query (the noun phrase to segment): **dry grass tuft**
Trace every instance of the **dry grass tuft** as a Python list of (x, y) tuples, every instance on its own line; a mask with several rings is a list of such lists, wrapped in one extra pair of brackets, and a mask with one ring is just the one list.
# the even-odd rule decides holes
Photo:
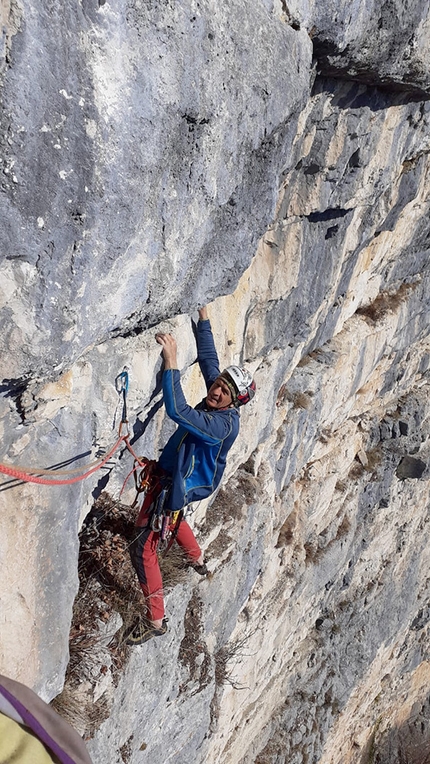
[(379, 444), (375, 448), (365, 452), (367, 464), (362, 464), (357, 455), (348, 473), (348, 478), (352, 480), (359, 480), (365, 473), (373, 475), (371, 479), (375, 479), (378, 468), (384, 459), (384, 454)]
[[(348, 535), (351, 529), (351, 522), (348, 516), (339, 511), (336, 517), (338, 523), (337, 528), (334, 521), (317, 536), (314, 534), (304, 543), (305, 561), (305, 565), (313, 564), (317, 565), (321, 560), (332, 548), (335, 544)], [(329, 537), (328, 541), (325, 540)]]
[[(80, 586), (74, 605), (69, 645), (70, 657), (66, 680), (80, 677), (80, 665), (86, 652), (91, 654), (100, 640), (100, 630), (97, 626), (97, 622), (107, 623), (114, 613), (120, 614), (124, 624), (124, 628), (128, 628), (142, 612), (142, 595), (138, 581), (130, 560), (128, 549), (136, 534), (134, 523), (136, 511), (115, 501), (106, 493), (102, 493), (87, 518), (80, 534), (80, 551), (78, 567)], [(109, 647), (116, 670), (121, 670), (128, 658), (129, 650), (117, 635)]]
[(190, 564), (188, 559), (179, 546), (175, 543), (168, 552), (162, 553), (159, 557), (159, 563), (163, 581), (163, 588), (165, 592), (172, 590), (177, 585), (185, 582), (189, 572)]
[(276, 406), (280, 406), (288, 402), (292, 403), (295, 410), (300, 408), (308, 410), (312, 404), (313, 391), (299, 392), (301, 391), (291, 392), (288, 388), (285, 382), (279, 389), (276, 401)]
[(368, 462), (366, 466), (366, 469), (371, 472), (374, 472), (382, 462), (384, 457), (384, 454), (382, 450), (379, 445), (372, 449), (366, 452), (367, 460)]
[(306, 392), (297, 392), (292, 395), (291, 399), (293, 404), (293, 408), (299, 409), (309, 410), (312, 405), (312, 398), (313, 394), (310, 390)]
[(340, 540), (338, 539), (342, 538), (348, 534), (351, 528), (351, 523), (349, 517), (346, 515), (344, 515), (341, 521), (336, 533), (335, 540)]
[(418, 282), (413, 284), (403, 283), (396, 292), (388, 291), (381, 292), (372, 303), (357, 310), (356, 313), (375, 323), (379, 321), (388, 314), (396, 311), (400, 305), (406, 301), (411, 293), (416, 289)]
[[(245, 651), (247, 644), (255, 630), (235, 640), (228, 642), (215, 653), (215, 682), (217, 687), (224, 685), (229, 684), (235, 689), (245, 689), (245, 687), (236, 681), (233, 673), (235, 665), (240, 664), (244, 657), (250, 657)], [(229, 665), (233, 662), (233, 666)]]
[(348, 473), (348, 478), (351, 480), (357, 480), (361, 478), (365, 474), (366, 470), (364, 466), (358, 461), (354, 461)]
[(228, 482), (228, 483), (219, 490), (213, 503), (207, 512), (203, 532), (206, 537), (218, 526), (230, 526), (236, 522), (241, 522), (246, 516), (248, 507), (258, 500), (260, 487), (258, 479), (246, 469), (243, 465)]
[(305, 565), (315, 564), (316, 566), (321, 559), (325, 553), (326, 549), (319, 546), (317, 538), (313, 538), (308, 540), (304, 543), (305, 559)]
[[(104, 491), (95, 503), (83, 526), (80, 536), (80, 550), (78, 568), (80, 586), (74, 603), (69, 642), (70, 657), (63, 692), (53, 702), (54, 707), (84, 735), (90, 739), (101, 724), (109, 715), (109, 704), (104, 695), (95, 703), (89, 686), (88, 698), (82, 694), (83, 683), (95, 686), (102, 675), (110, 671), (113, 683), (117, 683), (129, 657), (131, 648), (125, 644), (123, 634), (143, 613), (144, 601), (140, 586), (129, 556), (129, 548), (136, 535), (135, 523), (136, 511), (115, 501)], [(189, 567), (180, 548), (175, 544), (167, 554), (160, 556), (160, 564), (165, 592), (184, 581)], [(115, 634), (120, 614), (123, 624)], [(105, 632), (114, 623), (112, 635)], [(123, 755), (128, 755), (126, 746)]]
[[(226, 549), (232, 546), (233, 538), (224, 528), (221, 528), (218, 534), (207, 548), (205, 554), (205, 558), (208, 560), (214, 559), (216, 560), (223, 559)], [(233, 553), (232, 549), (227, 559), (224, 559), (224, 565), (230, 559)]]
[(132, 753), (132, 744), (134, 736), (133, 733), (120, 749), (120, 753), (122, 760), (124, 764), (128, 764), (130, 760)]
[(345, 493), (347, 491), (348, 487), (346, 482), (341, 480), (338, 480), (335, 485), (335, 490), (341, 493)]
[(297, 367), (303, 367), (307, 365), (312, 362), (313, 358), (309, 355), (306, 355), (301, 358), (297, 364)]
[(110, 712), (110, 705), (106, 698), (102, 697), (95, 702), (92, 698), (87, 697), (81, 693), (78, 694), (70, 684), (66, 684), (61, 694), (54, 699), (51, 704), (58, 714), (67, 721), (86, 740), (91, 739), (104, 721), (109, 718)]

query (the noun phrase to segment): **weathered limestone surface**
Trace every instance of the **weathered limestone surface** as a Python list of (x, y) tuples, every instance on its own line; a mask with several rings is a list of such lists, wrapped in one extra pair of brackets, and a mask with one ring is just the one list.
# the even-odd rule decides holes
[[(208, 302), (222, 363), (243, 362), (255, 373), (259, 396), (242, 414), (241, 435), (232, 452), (224, 485), (212, 503), (202, 503), (192, 517), (215, 577), (199, 582), (193, 572), (166, 597), (171, 629), (166, 636), (135, 649), (117, 687), (112, 684), (106, 634), (94, 654), (95, 688), (82, 683), (82, 697), (101, 701), (111, 714), (88, 744), (95, 762), (294, 764), (423, 763), (430, 750), (429, 677), (429, 548), (430, 407), (429, 118), (428, 3), (283, 3), (141, 2), (28, 3), (0, 2), (3, 31), (1, 98), (1, 367), (0, 428), (4, 463), (74, 469), (115, 443), (121, 407), (114, 379), (127, 366), (130, 376), (128, 406), (133, 445), (141, 453), (154, 456), (172, 429), (162, 410), (157, 329), (172, 331), (179, 340), (179, 361), (188, 400), (197, 402), (204, 393), (196, 366), (192, 321), (196, 305)], [(71, 486), (20, 485), (6, 477), (0, 486), (1, 520), (0, 668), (51, 699), (61, 690), (68, 658), (68, 634), (77, 581), (78, 527), (102, 488), (117, 497), (132, 462), (123, 446), (100, 473)]]
[(285, 10), (290, 21), (296, 29), (304, 24), (312, 37), (319, 70), (326, 73), (379, 85), (419, 96), (428, 95), (430, 82), (429, 24), (429, 4), (420, 0), (395, 0), (391, 3), (384, 0), (363, 0), (359, 3), (352, 4), (346, 0), (329, 0), (323, 3), (293, 0)]
[(182, 312), (222, 290), (229, 291), (251, 259), (258, 238), (270, 218), (276, 195), (277, 179), (295, 132), (295, 113), (307, 98), (312, 47), (305, 30), (299, 33), (266, 11), (262, 3), (239, 2), (232, 8), (211, 2), (193, 3), (124, 2), (99, 6), (95, 0), (60, 7), (49, 1), (29, 6), (13, 41), (12, 64), (4, 76), (0, 149), (3, 164), (1, 249), (3, 253), (2, 280), (7, 302), (1, 323), (5, 341), (5, 366), (12, 381), (65, 368), (96, 340), (155, 324), (161, 318)]

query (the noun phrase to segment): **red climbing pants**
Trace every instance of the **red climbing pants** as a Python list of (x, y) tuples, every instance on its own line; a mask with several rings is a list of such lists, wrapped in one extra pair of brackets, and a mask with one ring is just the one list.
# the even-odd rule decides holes
[[(151, 525), (152, 504), (159, 491), (155, 489), (147, 492), (136, 523), (136, 537), (130, 547), (131, 561), (136, 572), (145, 598), (146, 610), (146, 617), (152, 621), (161, 620), (164, 615), (164, 599), (162, 578), (158, 560), (157, 551), (160, 533), (152, 530)], [(171, 528), (175, 535), (175, 540), (184, 551), (191, 561), (196, 562), (202, 553), (191, 528), (183, 518), (177, 528)]]

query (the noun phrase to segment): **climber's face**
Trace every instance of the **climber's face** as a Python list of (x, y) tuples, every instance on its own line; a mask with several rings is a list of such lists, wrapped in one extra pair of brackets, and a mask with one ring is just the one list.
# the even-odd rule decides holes
[(206, 397), (206, 404), (213, 409), (222, 409), (227, 408), (232, 405), (232, 395), (227, 385), (223, 379), (219, 377), (215, 381), (211, 386)]

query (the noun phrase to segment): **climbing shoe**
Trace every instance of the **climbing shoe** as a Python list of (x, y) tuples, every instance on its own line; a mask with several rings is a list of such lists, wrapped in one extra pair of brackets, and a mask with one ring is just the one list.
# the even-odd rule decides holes
[(140, 645), (154, 637), (164, 635), (167, 631), (167, 619), (164, 617), (161, 628), (157, 628), (149, 621), (140, 618), (131, 628), (125, 637), (125, 643), (129, 645)]
[(202, 565), (194, 564), (192, 566), (193, 568), (199, 575), (204, 576), (208, 576), (210, 572), (205, 562), (204, 561)]

